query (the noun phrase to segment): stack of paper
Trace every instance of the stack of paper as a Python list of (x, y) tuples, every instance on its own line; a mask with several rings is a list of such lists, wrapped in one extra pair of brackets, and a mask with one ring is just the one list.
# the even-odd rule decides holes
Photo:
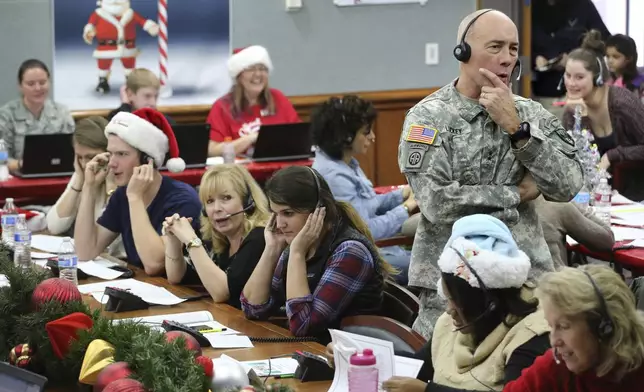
[(250, 361), (241, 362), (245, 368), (254, 370), (258, 377), (269, 377), (290, 375), (294, 375), (299, 365), (298, 361), (293, 358), (277, 358), (273, 359)]
[[(64, 237), (55, 236), (47, 235), (37, 234), (32, 236), (31, 243), (31, 247), (40, 251), (53, 253), (58, 254), (64, 239)], [(72, 238), (72, 245), (74, 242)]]
[(211, 313), (207, 311), (197, 311), (195, 312), (190, 312), (160, 315), (137, 318), (123, 319), (124, 320), (131, 320), (148, 324), (158, 329), (161, 329), (161, 323), (165, 320), (174, 321), (199, 330), (209, 330), (214, 332), (201, 332), (209, 341), (213, 348), (250, 348), (255, 347), (247, 336), (238, 335), (239, 332), (227, 327), (219, 322), (215, 321)]

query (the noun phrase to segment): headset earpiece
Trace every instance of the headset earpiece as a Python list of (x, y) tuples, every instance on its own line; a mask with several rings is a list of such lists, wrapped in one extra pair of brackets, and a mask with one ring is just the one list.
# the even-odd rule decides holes
[(614, 330), (614, 325), (613, 321), (608, 312), (608, 308), (604, 297), (600, 290), (595, 281), (588, 272), (582, 270), (589, 280), (597, 297), (600, 304), (599, 314), (600, 312), (600, 318), (596, 326), (596, 334), (600, 340), (604, 340), (608, 339), (613, 336)]
[(517, 61), (513, 69), (513, 75), (516, 71), (516, 81), (518, 81), (521, 79), (522, 73), (522, 63), (520, 58), (517, 58)]
[(255, 211), (255, 202), (252, 196), (251, 189), (248, 183), (246, 183), (246, 190), (247, 194), (244, 203), (243, 207), (247, 214), (250, 215)]
[(603, 66), (602, 61), (599, 57), (595, 57), (598, 64), (599, 69), (599, 73), (594, 81), (594, 85), (597, 87), (601, 87), (604, 85), (604, 81), (603, 76), (604, 70)]
[(493, 11), (491, 8), (482, 12), (476, 16), (469, 22), (464, 30), (459, 42), (453, 50), (453, 54), (456, 59), (460, 62), (465, 63), (471, 58), (472, 52), (471, 47), (465, 40), (468, 32), (477, 19), (489, 12)]

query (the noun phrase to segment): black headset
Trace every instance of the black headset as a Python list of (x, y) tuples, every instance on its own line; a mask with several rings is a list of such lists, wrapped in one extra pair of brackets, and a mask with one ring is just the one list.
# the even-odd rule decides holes
[(308, 166), (305, 166), (312, 174), (315, 181), (316, 187), (317, 199), (316, 208), (319, 208), (323, 207), (322, 199), (321, 198), (321, 187), (318, 175), (315, 170)]
[[(453, 50), (453, 55), (458, 61), (463, 63), (467, 63), (471, 57), (472, 53), (472, 48), (465, 40), (468, 32), (472, 26), (480, 17), (489, 12), (494, 11), (493, 9), (489, 9), (482, 12), (473, 18), (466, 26), (460, 39), (459, 45), (458, 43)], [(517, 57), (517, 61), (513, 70), (513, 74), (518, 67), (518, 72), (516, 80), (520, 79), (522, 72), (522, 65), (521, 60)]]
[[(243, 205), (243, 209), (239, 212), (234, 214), (228, 214), (231, 216), (240, 213), (246, 213), (250, 215), (255, 211), (255, 202), (252, 196), (251, 190), (249, 185), (245, 182), (246, 188), (246, 196), (244, 199)], [(207, 218), (208, 216), (204, 206), (202, 210), (202, 215)]]
[(604, 297), (595, 281), (587, 271), (581, 270), (587, 277), (593, 287), (597, 297), (600, 304), (599, 312), (600, 314), (600, 318), (595, 331), (596, 335), (602, 340), (608, 339), (613, 336), (614, 330), (614, 325), (613, 321), (608, 312), (608, 308)]
[[(605, 82), (603, 78), (604, 68), (602, 60), (597, 56), (595, 56), (598, 66), (599, 70), (598, 74), (593, 80), (593, 86), (596, 87), (602, 87), (605, 83)], [(557, 90), (561, 91), (564, 87), (565, 75), (560, 79), (560, 81), (557, 87)]]

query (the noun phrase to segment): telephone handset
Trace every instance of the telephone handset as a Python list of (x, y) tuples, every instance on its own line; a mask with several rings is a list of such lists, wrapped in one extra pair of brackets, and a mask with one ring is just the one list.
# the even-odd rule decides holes
[(152, 165), (156, 170), (156, 163), (152, 157), (145, 153), (141, 152), (140, 160), (140, 164), (143, 165), (149, 164), (149, 160), (152, 160)]

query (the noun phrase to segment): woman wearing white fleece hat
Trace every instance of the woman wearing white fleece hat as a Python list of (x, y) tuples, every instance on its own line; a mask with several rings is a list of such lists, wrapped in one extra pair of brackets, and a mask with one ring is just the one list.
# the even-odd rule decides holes
[(452, 234), (438, 261), (442, 274), (437, 286), (441, 289), (439, 293), (448, 301), (446, 312), (439, 318), (434, 328), (432, 339), (417, 356), (426, 362), (417, 379), (395, 377), (384, 382), (383, 386), (386, 391), (420, 392), (425, 391), (441, 392), (445, 391), (501, 391), (506, 383), (519, 377), (523, 369), (528, 367), (549, 348), (548, 327), (542, 311), (537, 310), (538, 301), (533, 294), (533, 286), (527, 283), (530, 261), (525, 253), (518, 249), (510, 231), (504, 223), (490, 215), (472, 215), (460, 219), (454, 223)]
[(207, 119), (211, 127), (210, 135), (209, 156), (221, 156), (223, 151), (223, 142), (231, 141), (237, 155), (245, 152), (254, 145), (261, 125), (301, 122), (292, 105), (281, 91), (268, 87), (269, 74), (273, 71), (273, 66), (267, 50), (263, 46), (255, 45), (246, 48), (235, 50), (232, 56), (228, 61), (228, 69), (233, 85), (230, 92), (216, 101), (213, 105)]

